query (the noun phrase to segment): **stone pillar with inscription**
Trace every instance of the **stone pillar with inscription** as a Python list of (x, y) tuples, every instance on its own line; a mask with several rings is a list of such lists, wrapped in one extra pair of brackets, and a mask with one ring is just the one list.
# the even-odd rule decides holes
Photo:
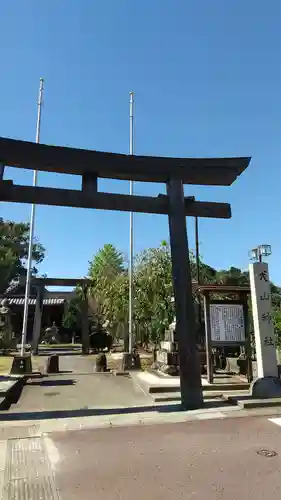
[(278, 376), (277, 360), (275, 343), (274, 330), (272, 319), (271, 292), (271, 287), (268, 268), (268, 264), (263, 262), (254, 263), (249, 265), (251, 290), (252, 308), (256, 348), (257, 368), (258, 378), (252, 383), (252, 396), (258, 398), (262, 398), (281, 397), (281, 382)]

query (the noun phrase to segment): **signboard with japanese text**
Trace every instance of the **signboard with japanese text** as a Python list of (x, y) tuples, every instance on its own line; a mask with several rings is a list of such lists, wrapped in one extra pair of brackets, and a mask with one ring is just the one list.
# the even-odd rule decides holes
[(274, 331), (272, 319), (271, 291), (271, 287), (267, 263), (260, 262), (249, 265), (250, 274), (251, 294), (255, 337), (257, 364), (258, 376), (260, 378), (268, 376), (278, 376)]
[(223, 304), (215, 303), (217, 304), (211, 303), (210, 308), (211, 342), (235, 343), (233, 342), (240, 343), (245, 342), (245, 329), (243, 305), (241, 304), (221, 303)]

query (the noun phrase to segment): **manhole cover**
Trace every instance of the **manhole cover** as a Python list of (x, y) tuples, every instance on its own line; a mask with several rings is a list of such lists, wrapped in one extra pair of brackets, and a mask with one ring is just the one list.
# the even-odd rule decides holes
[(45, 396), (51, 397), (56, 396), (61, 394), (58, 392), (46, 392), (48, 393), (44, 393), (44, 397)]
[(266, 458), (274, 457), (278, 455), (274, 450), (270, 450), (262, 449), (258, 451), (257, 454), (261, 456), (268, 457)]

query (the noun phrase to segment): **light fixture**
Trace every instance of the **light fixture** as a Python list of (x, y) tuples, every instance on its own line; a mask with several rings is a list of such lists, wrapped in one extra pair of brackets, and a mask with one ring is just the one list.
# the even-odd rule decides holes
[(262, 262), (262, 257), (267, 257), (271, 255), (272, 254), (271, 245), (266, 244), (262, 244), (257, 247), (250, 250), (249, 252), (249, 256), (250, 260)]
[(258, 250), (257, 248), (254, 248), (249, 251), (249, 259), (255, 261), (257, 261), (259, 259), (259, 255)]
[(265, 256), (270, 256), (272, 252), (271, 247), (271, 245), (265, 244), (258, 246), (260, 254), (260, 255)]

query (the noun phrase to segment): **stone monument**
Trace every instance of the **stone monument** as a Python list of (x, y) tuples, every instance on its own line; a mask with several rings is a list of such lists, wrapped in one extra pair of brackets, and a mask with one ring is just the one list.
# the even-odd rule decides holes
[(253, 316), (256, 349), (257, 367), (257, 372), (258, 378), (252, 383), (252, 396), (256, 398), (262, 398), (281, 397), (281, 381), (278, 377), (278, 370), (274, 331), (272, 320), (271, 290), (271, 286), (268, 269), (268, 264), (263, 262), (258, 262), (249, 265)]
[[(160, 342), (160, 349), (156, 351), (154, 367), (166, 374), (176, 376), (180, 374), (179, 365), (178, 338), (176, 331), (176, 320), (174, 317), (174, 321), (170, 324), (169, 329), (165, 331), (164, 340)], [(200, 343), (197, 347), (201, 374), (206, 372), (206, 352), (204, 347)]]
[(171, 375), (179, 375), (179, 362), (178, 347), (178, 343), (175, 326), (176, 324), (175, 319), (169, 327), (169, 329), (165, 331), (164, 340), (160, 342), (160, 349), (156, 353), (156, 357), (155, 364), (161, 372)]
[(11, 316), (12, 314), (10, 309), (8, 306), (8, 299), (4, 298), (1, 302), (0, 313), (0, 349), (4, 351), (14, 348), (16, 344), (16, 340), (13, 332), (11, 320)]
[(45, 329), (45, 334), (43, 340), (44, 343), (51, 344), (58, 344), (59, 342), (58, 335), (59, 331), (54, 321), (52, 327), (49, 327)]

